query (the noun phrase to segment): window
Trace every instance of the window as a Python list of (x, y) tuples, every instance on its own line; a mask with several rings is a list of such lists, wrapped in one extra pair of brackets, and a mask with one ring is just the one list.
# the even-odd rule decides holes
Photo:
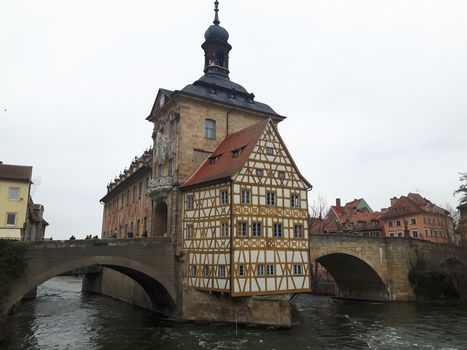
[(148, 224), (147, 217), (144, 217), (143, 226), (143, 232), (147, 232), (145, 233), (147, 234), (148, 225), (146, 224)]
[(221, 191), (220, 192), (220, 204), (223, 205), (227, 205), (229, 203), (228, 196), (228, 192), (227, 190), (223, 190)]
[(191, 275), (192, 277), (196, 277), (197, 275), (197, 268), (196, 266), (192, 266), (191, 269)]
[(274, 237), (277, 238), (281, 238), (282, 236), (282, 224), (280, 223), (275, 223), (274, 226)]
[(293, 274), (296, 275), (302, 275), (303, 271), (302, 265), (300, 264), (294, 264), (293, 267)]
[(295, 224), (294, 227), (294, 238), (304, 238), (303, 230), (303, 226), (301, 225)]
[(389, 221), (388, 224), (389, 227), (393, 227), (393, 222), (391, 221)]
[(273, 264), (269, 264), (267, 265), (266, 266), (266, 274), (269, 276), (274, 276), (274, 266)]
[(273, 155), (274, 153), (274, 149), (271, 147), (266, 147), (266, 154), (269, 155)]
[(402, 236), (402, 232), (399, 232), (397, 233), (399, 238), (402, 238), (403, 234)]
[(229, 226), (228, 222), (222, 222), (221, 225), (221, 237), (228, 237), (229, 235)]
[(412, 218), (411, 220), (411, 224), (414, 225), (416, 224), (416, 218)]
[(241, 203), (244, 204), (249, 204), (251, 203), (251, 199), (250, 192), (249, 190), (242, 190), (241, 193)]
[(257, 276), (264, 276), (264, 265), (262, 264), (258, 264), (257, 267)]
[(19, 201), (20, 199), (20, 189), (16, 187), (10, 187), (9, 190), (9, 200), (12, 201)]
[(6, 226), (15, 226), (16, 224), (16, 213), (7, 213)]
[(252, 223), (252, 236), (255, 237), (261, 237), (262, 235), (262, 223), (257, 222), (253, 222), (255, 223)]
[(245, 276), (245, 269), (243, 264), (241, 265), (239, 265), (239, 276), (241, 277)]
[(429, 236), (428, 231), (426, 228), (425, 232), (425, 236), (428, 237)]
[(239, 222), (238, 225), (238, 236), (243, 237), (247, 237), (248, 235), (248, 226), (247, 222)]
[(136, 235), (139, 236), (140, 232), (140, 221), (138, 218), (136, 225)]
[(203, 277), (207, 278), (208, 276), (209, 278), (209, 267), (208, 265), (204, 265), (203, 268)]
[(291, 198), (291, 207), (298, 208), (300, 207), (300, 199), (298, 195), (292, 195)]
[(139, 192), (138, 198), (141, 199), (142, 195), (142, 182), (140, 182), (138, 186), (138, 194)]
[(262, 169), (256, 169), (256, 176), (260, 177), (264, 176), (264, 170)]
[(389, 236), (392, 237), (394, 237), (394, 232), (389, 232)]
[(396, 226), (400, 227), (401, 225), (401, 221), (399, 220), (396, 221)]
[(194, 206), (194, 200), (193, 195), (188, 195), (187, 198), (186, 205), (186, 209), (189, 210), (193, 210)]
[(276, 196), (275, 192), (267, 192), (267, 205), (276, 205)]
[(169, 158), (168, 169), (168, 176), (173, 176), (174, 174), (174, 160), (172, 157), (170, 160)]
[(163, 164), (158, 164), (158, 171), (159, 177), (162, 177), (163, 175)]
[(285, 172), (283, 171), (278, 171), (277, 173), (277, 177), (280, 179), (285, 179)]
[(418, 231), (412, 231), (412, 237), (414, 238), (418, 238)]
[(235, 158), (239, 156), (242, 152), (245, 147), (243, 147), (239, 149), (234, 149), (232, 152), (232, 157)]
[(126, 205), (128, 206), (131, 200), (130, 197), (130, 190), (127, 190)]
[(226, 276), (226, 269), (225, 265), (220, 265), (218, 271), (218, 277), (223, 278), (227, 277)]
[(186, 228), (186, 239), (192, 239), (193, 237), (193, 226), (191, 225), (187, 225)]
[(212, 139), (216, 139), (216, 121), (211, 119), (205, 119), (205, 138)]

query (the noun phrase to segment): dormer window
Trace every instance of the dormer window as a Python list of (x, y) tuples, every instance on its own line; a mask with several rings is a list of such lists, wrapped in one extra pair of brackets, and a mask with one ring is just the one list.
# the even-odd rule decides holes
[(222, 155), (214, 155), (216, 156), (209, 157), (208, 160), (210, 164), (212, 164), (216, 163), (216, 162), (220, 157)]
[(210, 139), (216, 139), (216, 121), (211, 119), (205, 119), (205, 138)]
[(241, 154), (242, 150), (242, 149), (236, 149), (232, 151), (232, 155), (234, 159), (235, 158), (237, 157)]

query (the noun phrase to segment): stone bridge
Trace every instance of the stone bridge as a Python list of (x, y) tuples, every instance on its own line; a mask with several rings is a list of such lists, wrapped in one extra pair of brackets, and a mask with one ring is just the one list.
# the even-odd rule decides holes
[[(28, 261), (28, 267), (25, 275), (9, 284), (0, 286), (0, 315), (7, 313), (30, 291), (51, 278), (72, 270), (96, 266), (115, 271), (129, 277), (148, 298), (150, 303), (148, 308), (173, 317), (195, 320), (220, 321), (261, 324), (282, 325), (291, 325), (290, 308), (287, 298), (279, 298), (274, 301), (270, 298), (238, 298), (232, 299), (227, 295), (222, 295), (199, 292), (183, 286), (184, 254), (177, 254), (174, 243), (170, 237), (159, 238), (135, 240), (107, 240), (51, 241), (20, 243), (27, 247), (25, 257)], [(333, 277), (338, 287), (338, 296), (342, 298), (383, 301), (408, 301), (416, 299), (407, 277), (409, 272), (419, 258), (438, 266), (465, 253), (465, 249), (418, 240), (393, 238), (373, 238), (332, 234), (310, 235), (310, 261), (319, 263), (326, 268)], [(83, 282), (83, 291), (102, 292), (102, 269), (89, 272)], [(135, 295), (127, 291), (127, 301), (134, 302)], [(281, 319), (277, 315), (285, 315)]]
[(0, 314), (5, 314), (9, 311), (30, 291), (51, 278), (70, 271), (91, 266), (97, 266), (106, 267), (119, 272), (129, 277), (139, 284), (147, 294), (154, 305), (152, 309), (158, 310), (166, 314), (178, 314), (178, 269), (174, 251), (174, 246), (171, 238), (160, 237), (146, 240), (92, 240), (27, 242), (25, 257), (28, 263), (28, 267), (25, 275), (8, 285), (1, 286)]
[(313, 234), (310, 238), (310, 262), (317, 262), (327, 269), (334, 279), (338, 288), (338, 297), (361, 300), (388, 301), (411, 301), (416, 299), (408, 278), (409, 272), (419, 258), (435, 266), (440, 266), (450, 260), (456, 260), (461, 254), (465, 254), (465, 250), (459, 247), (443, 244), (439, 244), (423, 240), (392, 238), (376, 238), (337, 234)]

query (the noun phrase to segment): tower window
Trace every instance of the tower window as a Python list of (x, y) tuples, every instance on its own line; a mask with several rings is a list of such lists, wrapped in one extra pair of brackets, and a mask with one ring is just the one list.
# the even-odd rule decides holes
[(205, 119), (205, 138), (212, 139), (216, 139), (216, 121), (211, 119)]
[(225, 56), (223, 52), (222, 51), (218, 51), (216, 54), (216, 65), (223, 67), (225, 66)]

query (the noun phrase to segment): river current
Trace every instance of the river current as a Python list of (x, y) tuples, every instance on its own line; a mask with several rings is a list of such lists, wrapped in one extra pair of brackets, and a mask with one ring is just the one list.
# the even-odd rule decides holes
[(178, 323), (167, 320), (153, 313), (103, 296), (81, 293), (81, 277), (57, 277), (40, 286), (37, 298), (26, 302), (19, 306), (15, 314), (4, 319), (0, 331), (0, 349), (84, 349), (88, 350), (99, 349), (119, 350), (126, 349), (277, 349), (467, 349), (467, 308), (457, 306), (413, 304), (409, 303), (370, 303), (343, 301), (328, 297), (301, 295), (294, 300), (298, 313), (298, 321), (291, 330), (281, 330), (241, 327), (236, 330), (235, 325), (201, 325), (189, 323)]

